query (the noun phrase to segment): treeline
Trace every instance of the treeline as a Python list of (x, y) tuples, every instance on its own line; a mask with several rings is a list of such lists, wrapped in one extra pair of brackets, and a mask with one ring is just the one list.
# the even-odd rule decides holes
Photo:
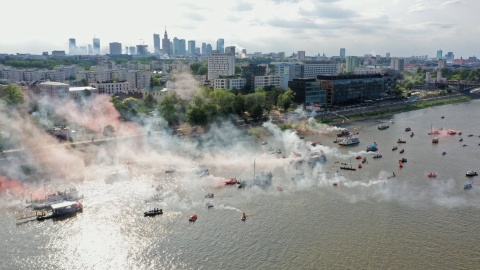
[(230, 90), (218, 89), (213, 90), (205, 87), (199, 89), (199, 93), (190, 100), (184, 100), (173, 94), (163, 97), (158, 104), (152, 96), (147, 95), (143, 101), (133, 98), (127, 98), (122, 101), (117, 97), (114, 97), (112, 101), (115, 107), (120, 113), (125, 120), (141, 120), (145, 116), (149, 115), (151, 116), (158, 115), (164, 118), (170, 126), (178, 125), (183, 123), (187, 123), (193, 126), (206, 126), (217, 121), (222, 121), (226, 119), (230, 119), (233, 115), (237, 115), (246, 121), (250, 118), (257, 122), (261, 119), (273, 109), (277, 107), (283, 110), (287, 110), (293, 105), (293, 91), (289, 89), (284, 91), (275, 87), (261, 88), (256, 89), (254, 93), (247, 94), (237, 93)]
[(60, 59), (12, 59), (8, 56), (0, 59), (0, 64), (2, 65), (9, 66), (20, 69), (27, 69), (31, 68), (42, 69), (46, 69), (53, 70), (55, 66), (66, 65), (77, 65), (83, 67), (88, 70), (92, 66), (98, 64), (98, 61), (90, 59), (77, 59), (72, 57), (68, 57)]

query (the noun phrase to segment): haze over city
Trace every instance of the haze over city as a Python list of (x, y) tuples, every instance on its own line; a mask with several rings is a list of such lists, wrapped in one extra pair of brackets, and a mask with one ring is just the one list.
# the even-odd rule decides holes
[(308, 55), (324, 54), (328, 56), (339, 55), (339, 48), (347, 48), (347, 55), (379, 54), (384, 56), (388, 51), (393, 56), (427, 55), (433, 57), (438, 49), (453, 51), (458, 58), (478, 55), (477, 37), (480, 32), (475, 11), (480, 8), (480, 2), (471, 0), (370, 0), (366, 1), (350, 0), (277, 0), (253, 1), (249, 0), (235, 1), (203, 1), (183, 0), (178, 2), (124, 3), (115, 4), (89, 0), (72, 4), (56, 0), (47, 3), (27, 0), (8, 3), (8, 11), (2, 14), (3, 21), (10, 22), (16, 27), (2, 27), (0, 45), (0, 53), (23, 53), (40, 54), (45, 51), (62, 50), (68, 51), (68, 38), (75, 38), (79, 46), (91, 44), (93, 36), (101, 39), (101, 53), (108, 53), (108, 43), (120, 42), (127, 47), (145, 43), (153, 53), (153, 33), (163, 34), (166, 25), (170, 39), (174, 37), (214, 44), (218, 38), (224, 38), (226, 46), (234, 45), (251, 53), (256, 52), (284, 52), (289, 55), (302, 49)]

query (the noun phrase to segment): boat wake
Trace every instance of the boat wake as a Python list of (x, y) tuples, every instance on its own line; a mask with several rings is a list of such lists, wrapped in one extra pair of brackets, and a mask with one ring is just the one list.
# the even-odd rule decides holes
[(222, 204), (223, 205), (219, 205), (215, 208), (219, 209), (228, 210), (233, 210), (241, 212), (243, 212), (239, 209), (234, 207), (228, 206), (226, 206)]

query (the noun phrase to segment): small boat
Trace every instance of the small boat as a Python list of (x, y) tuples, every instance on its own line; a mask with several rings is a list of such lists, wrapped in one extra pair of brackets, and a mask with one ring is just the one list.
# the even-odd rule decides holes
[(468, 137), (473, 137), (474, 135), (473, 134), (469, 134)]
[(439, 138), (437, 137), (435, 137), (432, 139), (432, 143), (438, 143), (439, 142)]
[(464, 190), (468, 190), (472, 188), (472, 182), (468, 181), (467, 180), (464, 184)]
[(398, 152), (401, 154), (403, 154), (405, 150), (403, 149)]
[(323, 145), (321, 143), (317, 142), (312, 142), (311, 145), (312, 146), (314, 147), (318, 145)]
[(225, 185), (233, 185), (237, 183), (238, 181), (237, 182), (236, 178), (232, 178), (228, 180), (223, 181), (225, 182)]
[(375, 159), (382, 158), (382, 155), (381, 154), (377, 154), (372, 157)]
[(357, 161), (358, 160), (363, 158), (359, 155), (357, 156), (356, 157)]
[(338, 143), (340, 141), (337, 137), (333, 142), (334, 143)]
[(403, 158), (398, 161), (400, 162), (407, 162), (407, 159), (405, 158)]
[(476, 176), (479, 174), (477, 172), (473, 171), (467, 171), (466, 174), (466, 176)]
[(384, 123), (378, 126), (379, 131), (380, 130), (384, 130), (390, 127), (389, 126), (389, 125), (385, 123)]
[(195, 214), (191, 216), (190, 215), (189, 220), (191, 222), (195, 222), (197, 220), (198, 216)]
[(413, 131), (412, 133), (411, 131), (410, 137), (413, 137), (414, 135)]
[(444, 151), (443, 150), (442, 155), (446, 155), (446, 152)]
[(406, 129), (405, 127), (405, 132), (408, 132), (412, 130), (410, 129), (412, 128), (408, 127)]
[(207, 202), (206, 205), (207, 208), (211, 208), (215, 206), (214, 205), (212, 202)]
[(347, 136), (340, 140), (338, 140), (338, 144), (343, 146), (347, 146), (359, 144), (360, 142), (358, 138), (358, 137), (351, 136)]
[(393, 125), (394, 121), (393, 119), (392, 119), (390, 119), (390, 123), (392, 123)]
[(214, 194), (212, 193), (207, 193), (209, 194), (205, 195), (205, 198), (214, 198)]
[(397, 143), (406, 143), (406, 140), (402, 139), (399, 138), (397, 141)]
[(245, 221), (247, 217), (245, 213), (243, 211), (242, 214), (241, 220), (244, 221)]
[(333, 182), (333, 186), (337, 187), (338, 186), (338, 182)]
[(426, 175), (430, 178), (434, 178), (437, 177), (437, 174), (434, 172), (432, 172)]
[(374, 152), (378, 150), (377, 145), (376, 143), (372, 143), (374, 144), (370, 144), (369, 147), (368, 145), (366, 151), (369, 152)]
[(163, 214), (163, 210), (162, 209), (158, 209), (156, 208), (151, 210), (150, 210), (146, 212), (144, 212), (144, 216), (154, 216), (158, 215)]
[(397, 145), (396, 147), (395, 145), (392, 149), (392, 151), (394, 151), (398, 149)]
[(404, 163), (400, 162), (398, 163), (398, 167), (403, 168), (403, 164)]
[(457, 134), (457, 131), (455, 130), (450, 129), (446, 132), (448, 133), (446, 134), (453, 135)]
[(361, 169), (362, 168), (362, 164), (358, 164), (358, 168)]
[(462, 132), (460, 131), (459, 130), (458, 135), (462, 135)]
[(356, 168), (354, 168), (350, 166), (351, 167), (345, 166), (341, 166), (340, 169), (347, 170), (356, 171)]
[(461, 138), (460, 137), (459, 142), (462, 142), (463, 140), (463, 138)]
[(367, 163), (367, 160), (365, 156), (362, 161), (362, 163)]
[(441, 119), (444, 119), (446, 117), (442, 116), (441, 115)]

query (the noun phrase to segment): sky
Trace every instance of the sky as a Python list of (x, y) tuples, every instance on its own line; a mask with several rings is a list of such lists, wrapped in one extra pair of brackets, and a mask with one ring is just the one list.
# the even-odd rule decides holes
[(262, 52), (284, 52), (288, 55), (304, 50), (307, 56), (323, 55), (338, 56), (340, 48), (346, 48), (346, 55), (384, 55), (388, 52), (393, 56), (403, 57), (425, 55), (435, 58), (437, 50), (443, 50), (443, 54), (452, 51), (456, 58), (474, 56), (480, 56), (479, 50), (480, 18), (477, 13), (480, 8), (480, 1), (476, 0), (239, 0), (235, 1), (225, 0), (192, 0), (158, 1), (145, 0), (130, 2), (119, 2), (84, 0), (80, 2), (53, 0), (46, 1), (30, 0), (16, 0), (3, 5), (2, 18), (4, 22), (11, 22), (12, 27), (2, 27), (0, 31), (0, 53), (26, 53), (39, 54), (44, 51), (63, 50), (68, 51), (68, 38), (75, 38), (78, 46), (91, 44), (94, 36), (100, 39), (102, 53), (108, 53), (108, 42), (121, 42), (123, 47), (144, 44), (153, 52), (153, 33), (159, 33), (162, 38), (166, 27), (170, 41), (174, 38), (196, 41), (196, 46), (200, 48), (202, 42), (210, 43), (215, 50), (216, 39), (223, 38), (226, 46), (237, 46), (237, 50), (246, 49), (247, 53)]

